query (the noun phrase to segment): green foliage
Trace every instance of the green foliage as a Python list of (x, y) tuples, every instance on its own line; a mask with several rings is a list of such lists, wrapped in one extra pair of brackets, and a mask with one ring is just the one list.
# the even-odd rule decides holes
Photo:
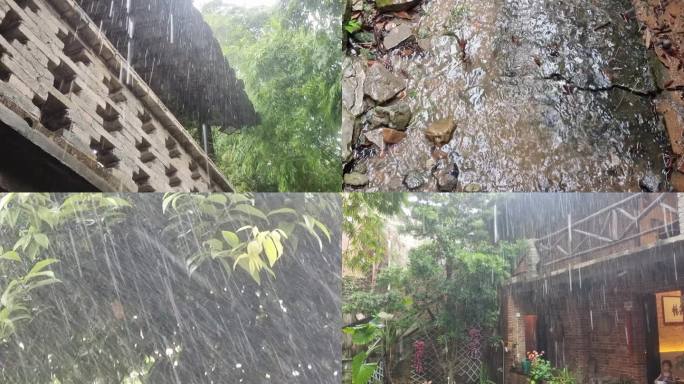
[(386, 240), (384, 223), (387, 216), (399, 213), (406, 200), (406, 195), (399, 193), (349, 193), (343, 195), (343, 211), (344, 219), (342, 227), (343, 231), (349, 238), (349, 243), (343, 254), (343, 259), (346, 265), (352, 269), (368, 274), (373, 266), (384, 260), (386, 256)]
[[(3, 362), (0, 372), (1, 383), (102, 383), (191, 382), (191, 372), (173, 369), (180, 359), (180, 366), (196, 366), (198, 358), (230, 376), (234, 366), (214, 353), (233, 344), (233, 338), (203, 343), (198, 335), (217, 335), (206, 330), (216, 325), (221, 315), (250, 310), (255, 302), (253, 293), (243, 301), (238, 297), (254, 278), (231, 258), (217, 254), (239, 248), (239, 252), (258, 256), (266, 266), (277, 274), (286, 256), (315, 253), (320, 245), (327, 246), (333, 220), (327, 218), (340, 210), (337, 195), (311, 195), (165, 194), (116, 195), (108, 194), (0, 194), (0, 352)], [(191, 275), (185, 275), (184, 263), (199, 251), (207, 255), (209, 261)], [(241, 339), (245, 339), (272, 323), (272, 317), (253, 319)], [(266, 295), (290, 282), (280, 281), (258, 287)], [(192, 321), (192, 329), (178, 323)], [(290, 263), (291, 270), (298, 267), (299, 261)], [(164, 350), (174, 347), (173, 357)], [(37, 247), (36, 255), (30, 256), (32, 247)], [(263, 269), (260, 278), (271, 275)]]
[(351, 335), (353, 344), (363, 346), (367, 346), (367, 348), (355, 355), (352, 359), (352, 384), (366, 384), (370, 379), (377, 368), (378, 362), (368, 362), (368, 358), (380, 347), (384, 337), (385, 328), (379, 317), (363, 324), (344, 328), (343, 331), (346, 334)]
[(356, 290), (346, 295), (342, 309), (344, 313), (360, 313), (372, 316), (382, 312), (397, 314), (409, 316), (413, 299), (402, 291), (406, 272), (400, 268), (388, 268), (380, 271), (377, 278), (377, 284), (373, 291)]
[(280, 191), (338, 191), (342, 183), (339, 168), (339, 129), (341, 118), (340, 54), (339, 37), (322, 26), (332, 25), (338, 20), (336, 10), (341, 1), (282, 1), (279, 7), (263, 9), (249, 9), (222, 5), (217, 0), (204, 7), (203, 14), (215, 33), (225, 54), (237, 71), (262, 120), (258, 126), (243, 129), (237, 134), (215, 133), (215, 148), (219, 158), (218, 165), (239, 190)]
[(550, 362), (542, 357), (538, 357), (532, 361), (530, 373), (529, 378), (530, 384), (539, 384), (550, 381), (553, 377), (553, 369)]
[(553, 384), (574, 384), (577, 382), (577, 378), (566, 368), (560, 369), (553, 368), (550, 362), (543, 357), (539, 356), (532, 360), (528, 381), (531, 384), (540, 384), (544, 383)]
[[(404, 270), (394, 269), (382, 270), (378, 275), (376, 288), (366, 291), (356, 291), (345, 295), (345, 312), (372, 314), (388, 312), (397, 318), (391, 325), (397, 330), (417, 329), (424, 332), (436, 333), (446, 352), (438, 357), (446, 372), (453, 367), (454, 356), (451, 344), (464, 342), (471, 328), (481, 329), (484, 335), (494, 337), (499, 314), (498, 289), (508, 276), (515, 262), (527, 249), (524, 243), (493, 242), (491, 230), (494, 196), (485, 194), (465, 195), (414, 195), (409, 202), (401, 195), (350, 194), (343, 197), (344, 218), (343, 229), (349, 237), (349, 245), (344, 256), (346, 264), (367, 273), (386, 256), (386, 241), (384, 237), (384, 224), (387, 215), (404, 212), (402, 230), (425, 242), (410, 251), (408, 267)], [(392, 354), (392, 343), (382, 344), (387, 356)], [(391, 356), (386, 366), (391, 370), (392, 364)]]
[(363, 26), (361, 23), (355, 20), (350, 20), (348, 21), (347, 21), (344, 27), (344, 28), (348, 33), (352, 34), (357, 32), (361, 30)]
[(54, 272), (44, 268), (58, 261), (54, 259), (48, 258), (38, 262), (24, 275), (11, 280), (5, 288), (0, 298), (0, 340), (4, 339), (15, 332), (17, 324), (22, 321), (31, 319), (31, 310), (25, 304), (32, 290), (59, 282), (55, 277)]
[(554, 377), (548, 382), (551, 384), (574, 384), (577, 382), (577, 378), (566, 368), (562, 368), (564, 369), (556, 370)]
[[(229, 273), (239, 267), (248, 273), (260, 285), (262, 272), (266, 272), (275, 279), (276, 276), (272, 269), (284, 253), (284, 244), (295, 232), (296, 228), (304, 229), (307, 235), (314, 237), (322, 251), (323, 243), (319, 232), (330, 242), (331, 238), (328, 228), (315, 218), (305, 214), (298, 214), (293, 208), (281, 207), (268, 211), (258, 208), (252, 194), (212, 194), (206, 195), (177, 192), (165, 194), (162, 203), (162, 210), (171, 216), (172, 224), (167, 230), (187, 225), (188, 212), (200, 211), (189, 227), (199, 232), (199, 238), (204, 240), (200, 250), (186, 259), (186, 266), (190, 275), (206, 261), (211, 260), (221, 263)], [(296, 251), (296, 241), (294, 245)]]
[(106, 220), (115, 221), (121, 217), (123, 209), (131, 205), (121, 198), (97, 194), (73, 194), (60, 203), (54, 200), (47, 194), (36, 194), (8, 193), (0, 195), (0, 229), (5, 227), (17, 234), (17, 239), (9, 250), (0, 245), (0, 271), (2, 277), (0, 287), (0, 340), (4, 340), (13, 334), (20, 322), (32, 319), (32, 310), (29, 306), (32, 291), (60, 282), (48, 267), (59, 260), (43, 256), (51, 245), (50, 234), (72, 221), (78, 221), (87, 225), (100, 224)]

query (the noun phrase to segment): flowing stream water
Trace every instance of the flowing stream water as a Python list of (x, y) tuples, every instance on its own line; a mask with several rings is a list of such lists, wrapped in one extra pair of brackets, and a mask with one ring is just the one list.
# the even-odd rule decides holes
[(442, 149), (459, 168), (459, 189), (469, 185), (488, 191), (595, 191), (640, 190), (643, 183), (659, 184), (664, 178), (668, 152), (664, 128), (652, 105), (658, 91), (631, 3), (625, 0), (580, 0), (563, 2), (544, 0), (432, 0), (423, 3), (420, 19), (414, 22), (414, 33), (424, 51), (405, 58), (393, 50), (387, 57), (393, 72), (407, 79), (407, 100), (413, 113), (405, 140), (362, 160), (367, 168), (369, 181), (366, 190), (405, 190), (404, 178), (410, 173), (423, 173), (429, 180), (417, 190), (432, 191), (437, 189), (436, 179), (428, 176), (434, 164), (432, 144), (425, 138), (424, 131), (432, 121), (453, 116), (457, 126), (452, 140)]

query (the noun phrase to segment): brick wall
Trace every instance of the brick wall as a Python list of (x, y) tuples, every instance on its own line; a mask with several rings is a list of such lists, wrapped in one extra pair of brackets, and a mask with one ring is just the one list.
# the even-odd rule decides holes
[[(566, 367), (582, 377), (581, 382), (589, 382), (593, 379), (604, 381), (614, 378), (630, 378), (638, 383), (646, 382), (646, 362), (645, 353), (646, 331), (644, 321), (643, 304), (638, 295), (624, 293), (614, 289), (604, 293), (601, 287), (579, 295), (570, 293), (565, 297), (556, 296), (544, 302), (534, 303), (530, 300), (508, 293), (504, 299), (505, 317), (505, 340), (509, 348), (505, 367), (508, 372), (512, 363), (523, 358), (527, 349), (525, 338), (523, 316), (528, 315), (538, 315), (544, 319), (540, 330), (547, 333), (536, 337), (546, 340), (546, 357), (557, 367)], [(520, 313), (520, 318), (516, 318), (516, 313)]]
[(230, 190), (229, 184), (180, 124), (143, 81), (128, 66), (111, 44), (73, 0), (0, 0), (0, 101), (28, 124), (15, 128), (28, 138), (39, 135), (59, 144), (63, 151), (60, 156), (68, 157), (71, 162), (95, 172), (98, 178), (96, 185), (106, 184), (106, 189), (128, 191), (156, 191), (179, 190), (193, 191)]

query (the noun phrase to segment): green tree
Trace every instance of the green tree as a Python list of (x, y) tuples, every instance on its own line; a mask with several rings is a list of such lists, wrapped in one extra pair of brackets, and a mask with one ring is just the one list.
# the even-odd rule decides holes
[(417, 311), (427, 314), (421, 327), (437, 331), (446, 352), (440, 356), (443, 370), (453, 377), (454, 345), (467, 340), (469, 330), (475, 328), (482, 330), (484, 335), (493, 336), (498, 319), (498, 288), (509, 275), (512, 259), (525, 250), (524, 244), (495, 243), (488, 226), (493, 220), (493, 207), (497, 197), (485, 194), (450, 194), (422, 197), (410, 206), (410, 213), (405, 230), (417, 237), (429, 240), (425, 244), (412, 251), (410, 255), (409, 277), (407, 283)]
[[(444, 352), (438, 356), (444, 372), (453, 378), (453, 362), (456, 358), (456, 345), (467, 341), (472, 328), (480, 329), (484, 335), (493, 336), (498, 319), (498, 289), (509, 274), (513, 260), (525, 250), (525, 244), (500, 242), (495, 243), (492, 235), (493, 207), (498, 198), (493, 195), (477, 194), (413, 195), (407, 202), (396, 195), (384, 199), (382, 195), (364, 194), (349, 194), (342, 200), (345, 216), (343, 229), (350, 238), (350, 247), (345, 255), (346, 261), (364, 270), (378, 261), (386, 251), (384, 238), (383, 225), (385, 218), (382, 213), (402, 212), (403, 230), (424, 241), (422, 245), (410, 251), (408, 267), (404, 270), (393, 268), (383, 270), (378, 274), (378, 285), (367, 291), (348, 292), (345, 296), (345, 313), (362, 313), (372, 316), (382, 313), (389, 313), (394, 320), (388, 330), (389, 339), (409, 329), (416, 329), (424, 334), (437, 335)], [(392, 342), (382, 344), (385, 351), (386, 372), (391, 372), (394, 363), (392, 359)]]
[(343, 260), (348, 267), (368, 275), (374, 266), (385, 260), (387, 246), (384, 223), (387, 217), (401, 212), (401, 208), (406, 201), (406, 194), (400, 193), (348, 193), (343, 195), (343, 211), (344, 219), (342, 227), (343, 233), (347, 235), (349, 242), (343, 254)]
[(280, 191), (332, 191), (341, 189), (341, 179), (339, 167), (339, 126), (341, 118), (340, 58), (339, 35), (322, 26), (333, 25), (338, 18), (334, 6), (338, 1), (317, 2), (283, 1), (278, 7), (262, 9), (245, 9), (233, 6), (224, 6), (218, 0), (205, 6), (203, 14), (220, 42), (224, 53), (235, 67), (250, 97), (261, 117), (259, 126), (245, 128), (234, 134), (215, 133), (215, 146), (220, 158), (218, 165), (239, 190)]

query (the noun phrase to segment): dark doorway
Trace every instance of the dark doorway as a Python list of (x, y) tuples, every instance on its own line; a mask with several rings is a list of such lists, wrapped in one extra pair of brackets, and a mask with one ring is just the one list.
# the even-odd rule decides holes
[(98, 191), (95, 187), (55, 158), (22, 136), (14, 130), (0, 121), (0, 191), (35, 192), (93, 192)]

